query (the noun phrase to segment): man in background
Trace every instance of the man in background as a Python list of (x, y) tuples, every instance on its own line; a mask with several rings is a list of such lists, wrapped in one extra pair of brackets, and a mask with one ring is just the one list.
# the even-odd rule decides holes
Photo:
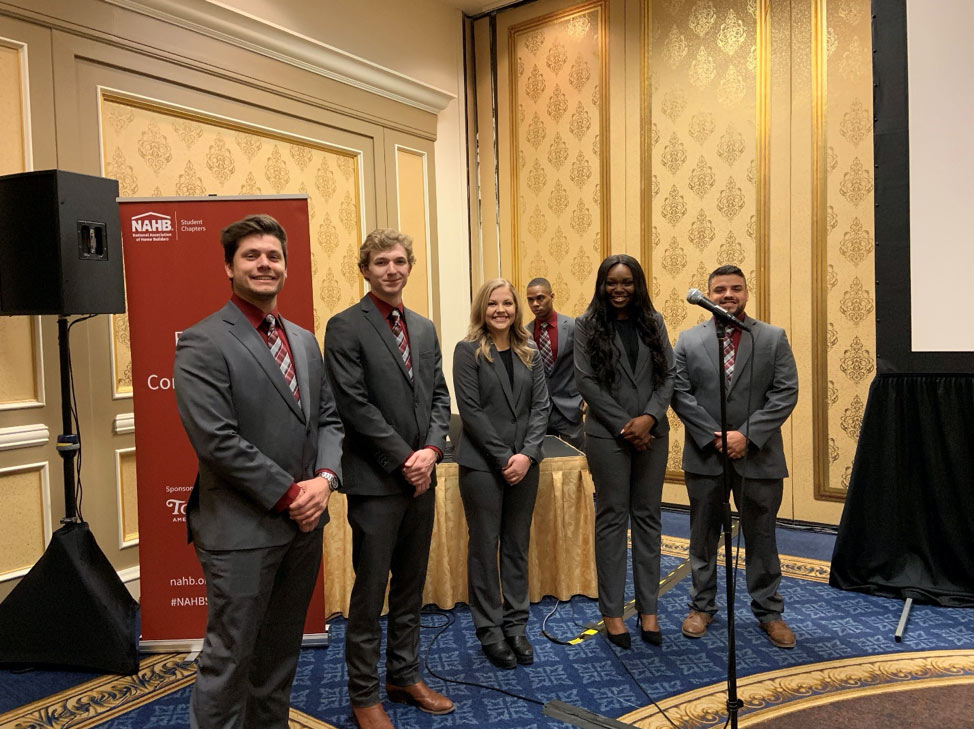
[(409, 703), (432, 715), (453, 712), (454, 702), (429, 688), (421, 678), (419, 662), (420, 617), (434, 517), (435, 464), (441, 459), (450, 421), (450, 400), (441, 365), (441, 353), (433, 322), (404, 307), (401, 294), (415, 262), (411, 238), (393, 229), (378, 229), (369, 234), (360, 248), (359, 268), (371, 289), (358, 303), (331, 318), (325, 333), (326, 362), (347, 434), (342, 462), (349, 523), (352, 530), (355, 580), (351, 596), (345, 642), (348, 687), (353, 716), (360, 729), (391, 729), (392, 725), (380, 701), (377, 665), (381, 638), (379, 620), (390, 573), (386, 660), (386, 694), (391, 701)]
[(343, 432), (314, 334), (281, 317), (276, 301), (287, 276), (287, 236), (278, 222), (268, 215), (252, 215), (229, 226), (220, 233), (232, 297), (220, 310), (181, 333), (175, 354), (174, 377), (178, 412), (199, 461), (197, 479), (187, 506), (187, 526), (206, 580), (208, 610), (206, 632), (190, 706), (190, 724), (193, 729), (287, 729), (290, 697), (307, 610), (322, 557), (322, 527), (327, 521), (327, 501), (340, 479)]
[(563, 439), (579, 450), (583, 450), (582, 419), (582, 399), (575, 384), (573, 356), (574, 319), (558, 313), (554, 310), (555, 295), (548, 280), (537, 276), (529, 282), (526, 291), (527, 302), (535, 318), (529, 327), (542, 358), (551, 404), (547, 432)]

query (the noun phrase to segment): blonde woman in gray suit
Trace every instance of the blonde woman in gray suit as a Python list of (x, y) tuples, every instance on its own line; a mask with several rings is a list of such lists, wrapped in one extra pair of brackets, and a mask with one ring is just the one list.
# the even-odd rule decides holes
[(519, 295), (507, 280), (498, 278), (485, 283), (473, 299), (468, 336), (457, 344), (454, 355), (454, 389), (463, 427), (455, 458), (460, 467), (460, 490), (468, 526), (468, 599), (477, 634), (486, 657), (497, 667), (509, 669), (533, 662), (533, 648), (524, 634), (529, 612), (527, 563), (531, 521), (538, 487), (539, 468), (550, 406), (541, 355), (529, 344), (530, 338), (522, 323)]
[(661, 500), (668, 450), (668, 424), (666, 413), (674, 389), (674, 358), (662, 316), (653, 309), (642, 268), (636, 259), (625, 254), (606, 257), (598, 269), (594, 296), (585, 313), (575, 321), (575, 360), (577, 386), (589, 408), (585, 424), (585, 450), (596, 491), (595, 547), (600, 609), (609, 640), (618, 647), (630, 648), (630, 638), (623, 621), (627, 542), (627, 527), (631, 526), (633, 579), (642, 640), (657, 646), (663, 642), (656, 614), (660, 572)]

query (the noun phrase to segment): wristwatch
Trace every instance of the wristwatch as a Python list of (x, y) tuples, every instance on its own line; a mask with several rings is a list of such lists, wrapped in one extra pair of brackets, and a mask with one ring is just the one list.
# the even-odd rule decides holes
[(325, 479), (328, 483), (330, 491), (333, 492), (338, 491), (340, 487), (340, 484), (337, 477), (331, 472), (324, 471), (316, 475), (320, 477)]

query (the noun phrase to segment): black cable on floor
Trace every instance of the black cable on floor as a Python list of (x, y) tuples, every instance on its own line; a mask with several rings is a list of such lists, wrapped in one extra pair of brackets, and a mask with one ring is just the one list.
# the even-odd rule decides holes
[(681, 729), (681, 727), (674, 722), (650, 694), (639, 680), (637, 679), (619, 653), (611, 648), (611, 644), (608, 640), (604, 631), (601, 636), (606, 645), (632, 680), (646, 696), (649, 701), (674, 729)]
[(427, 647), (424, 656), (424, 668), (428, 674), (446, 683), (462, 685), (498, 692), (517, 699), (543, 707), (545, 703), (537, 699), (520, 695), (497, 687), (459, 679), (449, 678), (439, 674), (429, 666), (429, 654), (438, 639), (455, 621), (455, 617), (450, 613), (437, 609), (424, 608), (422, 613), (439, 615), (447, 619), (443, 625), (421, 625), (422, 628), (439, 629)]

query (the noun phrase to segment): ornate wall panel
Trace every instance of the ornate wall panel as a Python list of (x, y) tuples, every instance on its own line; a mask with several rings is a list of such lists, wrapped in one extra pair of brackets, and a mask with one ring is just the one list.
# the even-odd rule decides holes
[(813, 5), (814, 38), (813, 61), (815, 92), (813, 210), (814, 301), (813, 324), (813, 377), (815, 496), (842, 500), (847, 490), (869, 386), (875, 373), (874, 255), (871, 37), (869, 0), (818, 0)]
[(47, 463), (34, 463), (0, 470), (0, 500), (4, 504), (5, 528), (0, 530), (0, 581), (12, 579), (26, 573), (43, 552), (51, 533), (50, 501)]
[(41, 404), (43, 400), (41, 368), (42, 356), (39, 332), (39, 321), (38, 317), (16, 316), (14, 317), (0, 317), (0, 409), (12, 409)]
[(139, 539), (138, 522), (137, 480), (135, 448), (128, 448), (115, 450), (116, 462), (116, 484), (118, 508), (119, 538), (119, 547), (124, 548), (137, 544)]
[[(122, 197), (233, 195), (303, 193), (308, 195), (312, 250), (312, 279), (315, 307), (315, 330), (320, 340), (327, 317), (360, 299), (363, 285), (357, 267), (357, 251), (363, 237), (360, 194), (362, 173), (359, 153), (221, 118), (103, 91), (101, 109), (102, 152), (105, 176), (118, 178)], [(131, 372), (127, 316), (113, 316), (113, 336), (116, 394), (131, 393)]]
[(5, 141), (0, 147), (0, 174), (5, 174), (27, 170), (24, 119), (24, 90), (22, 80), (22, 51), (18, 44), (13, 44), (0, 38), (0, 105), (0, 137)]
[[(649, 58), (650, 118), (649, 131), (651, 222), (651, 292), (656, 308), (662, 312), (673, 343), (682, 331), (705, 319), (706, 313), (688, 307), (684, 297), (691, 286), (706, 291), (708, 273), (723, 263), (738, 265), (746, 274), (751, 292), (750, 309), (759, 316), (765, 303), (767, 240), (765, 218), (767, 205), (757, 205), (766, 193), (767, 104), (757, 96), (759, 81), (763, 89), (769, 51), (766, 2), (747, 0), (680, 2), (652, 2)], [(682, 425), (670, 410), (671, 426), (669, 472), (678, 476), (683, 445)]]
[(396, 172), (398, 215), (398, 229), (412, 237), (416, 261), (410, 276), (410, 283), (403, 292), (404, 302), (406, 306), (428, 317), (433, 308), (430, 270), (429, 231), (427, 156), (424, 152), (396, 145)]
[(609, 250), (608, 232), (607, 110), (607, 1), (580, 5), (512, 27), (509, 31), (513, 154), (512, 162), (514, 283), (521, 290), (531, 277), (546, 276), (559, 296), (559, 309), (572, 316), (581, 314), (591, 298), (597, 266)]
[[(0, 317), (0, 409), (18, 408), (26, 404), (35, 404), (42, 399), (38, 389), (40, 379), (37, 365), (41, 360), (35, 318), (19, 316), (15, 317)], [(29, 131), (25, 122), (26, 90), (24, 83), (24, 62), (23, 49), (18, 44), (0, 39), (0, 137), (5, 141), (0, 147), (0, 175), (27, 171), (27, 164)]]

